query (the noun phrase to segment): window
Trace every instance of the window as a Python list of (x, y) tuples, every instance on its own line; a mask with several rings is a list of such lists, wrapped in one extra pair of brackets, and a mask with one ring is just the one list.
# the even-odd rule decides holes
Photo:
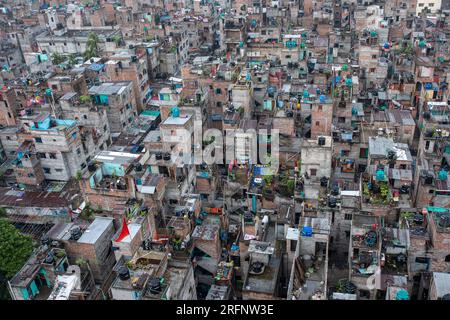
[(376, 68), (369, 68), (369, 72), (372, 73), (374, 73), (376, 70)]
[(63, 172), (63, 169), (57, 168), (59, 169), (55, 169), (55, 171), (59, 173)]
[(450, 262), (450, 254), (445, 257), (445, 262)]
[(312, 176), (316, 176), (317, 173), (317, 169), (310, 169), (310, 175)]
[(345, 214), (344, 219), (347, 220), (352, 220), (352, 214)]
[(50, 153), (49, 156), (50, 159), (57, 159), (57, 157), (55, 153)]
[(319, 105), (318, 108), (319, 111), (322, 111), (323, 110), (323, 106), (321, 105)]
[(416, 257), (415, 259), (415, 263), (417, 263), (428, 264), (429, 262), (429, 258), (423, 257)]
[(338, 123), (345, 123), (346, 118), (344, 117), (338, 117)]
[(78, 155), (81, 155), (81, 150), (79, 147), (76, 151)]
[(215, 91), (216, 95), (218, 95), (222, 94), (222, 92), (221, 88), (216, 88)]
[(42, 139), (39, 137), (35, 137), (35, 142), (38, 143), (42, 143)]
[(350, 152), (350, 150), (341, 150), (341, 156), (345, 156), (343, 157), (348, 156), (349, 156)]
[(38, 158), (41, 159), (46, 158), (46, 154), (44, 153), (38, 152), (37, 155)]
[(87, 115), (83, 115), (83, 118), (86, 120), (88, 118)]
[(368, 148), (360, 148), (360, 158), (367, 158), (368, 156)]
[(11, 140), (11, 137), (10, 136), (6, 136), (6, 140)]
[(316, 121), (315, 125), (318, 126), (320, 125), (320, 121)]
[(28, 177), (31, 178), (35, 177), (34, 176), (34, 174), (32, 173), (28, 173)]
[(291, 252), (295, 252), (297, 244), (297, 240), (291, 240), (290, 243), (290, 250)]
[(47, 168), (43, 167), (43, 170), (45, 174), (50, 174), (51, 173), (51, 169), (49, 168)]
[(372, 59), (377, 59), (377, 55), (372, 55)]

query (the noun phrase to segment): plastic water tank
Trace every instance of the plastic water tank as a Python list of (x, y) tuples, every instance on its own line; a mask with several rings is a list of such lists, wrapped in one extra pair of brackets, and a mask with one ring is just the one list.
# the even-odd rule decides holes
[(409, 300), (409, 295), (407, 291), (403, 289), (402, 289), (398, 291), (396, 295), (396, 300)]
[(172, 117), (179, 117), (180, 115), (180, 111), (178, 107), (174, 107), (171, 109)]
[(321, 136), (318, 138), (318, 145), (320, 146), (324, 146), (326, 142), (326, 141), (325, 137)]
[(384, 170), (380, 170), (382, 169), (376, 171), (376, 180), (379, 181), (384, 181), (385, 177), (385, 175)]
[(446, 171), (442, 169), (443, 170), (440, 170), (438, 175), (439, 179), (439, 180), (444, 181), (448, 180), (447, 179), (447, 173)]
[(303, 97), (305, 98), (309, 98), (309, 92), (306, 90), (304, 90), (303, 93)]

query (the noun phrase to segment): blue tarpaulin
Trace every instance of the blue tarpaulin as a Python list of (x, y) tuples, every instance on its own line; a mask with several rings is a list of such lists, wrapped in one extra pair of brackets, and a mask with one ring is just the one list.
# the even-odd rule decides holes
[(341, 133), (341, 136), (342, 140), (348, 141), (352, 141), (352, 137), (353, 133)]
[(307, 237), (311, 237), (312, 235), (312, 227), (310, 226), (303, 226), (301, 233), (301, 235)]
[(87, 68), (89, 69), (97, 72), (103, 69), (105, 65), (103, 64), (93, 63)]

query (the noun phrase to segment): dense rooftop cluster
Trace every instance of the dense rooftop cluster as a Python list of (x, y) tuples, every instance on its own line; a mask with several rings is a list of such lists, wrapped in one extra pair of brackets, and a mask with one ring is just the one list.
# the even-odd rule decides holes
[[(13, 300), (257, 300), (429, 300), (450, 299), (450, 8), (449, 0), (232, 0), (82, 0), (2, 0), (0, 8), (0, 207), (3, 218), (34, 241), (31, 256), (4, 285)], [(217, 161), (207, 161), (205, 154)]]

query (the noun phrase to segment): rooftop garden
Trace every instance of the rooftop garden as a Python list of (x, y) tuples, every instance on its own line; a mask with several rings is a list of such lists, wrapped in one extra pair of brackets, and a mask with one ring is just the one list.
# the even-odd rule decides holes
[(390, 199), (389, 184), (385, 181), (375, 181), (373, 182), (363, 182), (363, 195), (367, 203), (378, 205), (390, 205)]

